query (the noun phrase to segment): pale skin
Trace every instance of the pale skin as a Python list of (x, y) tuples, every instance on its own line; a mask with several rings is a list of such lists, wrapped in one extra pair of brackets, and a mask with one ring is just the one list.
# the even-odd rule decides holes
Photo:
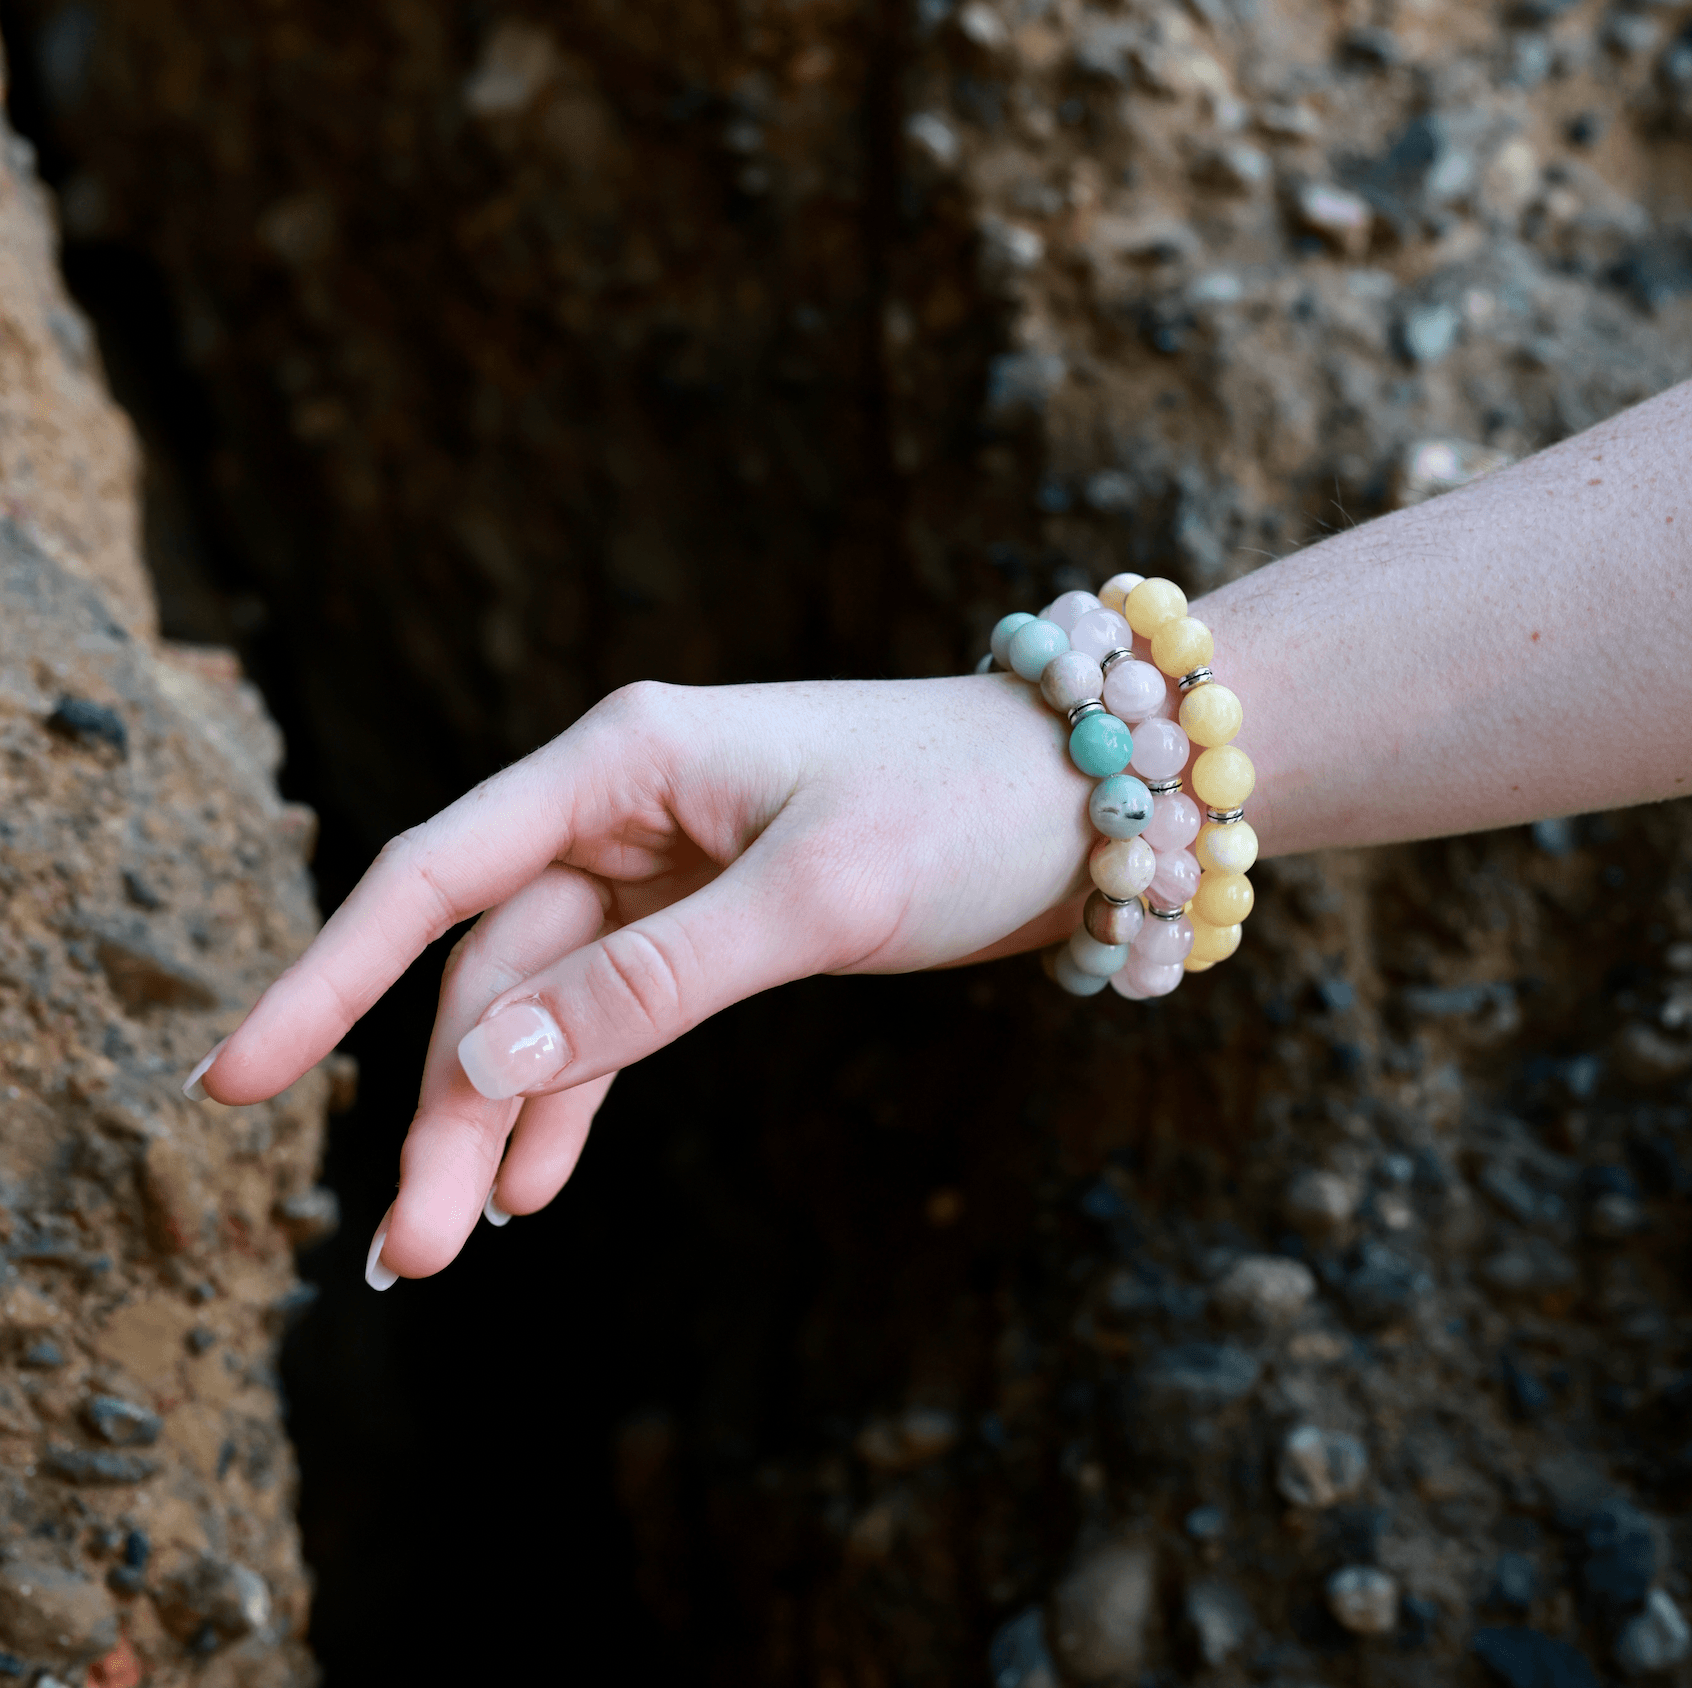
[[(379, 1260), (401, 1277), (429, 1276), (453, 1260), (490, 1197), (509, 1215), (540, 1210), (567, 1181), (615, 1072), (751, 993), (818, 972), (895, 972), (989, 959), (1057, 940), (1075, 927), (1087, 889), (1088, 781), (1068, 764), (1065, 724), (1013, 675), (692, 689), (643, 684), (612, 695), (555, 740), (389, 845), (308, 950), (262, 996), (202, 1078), (215, 1100), (242, 1105), (276, 1094), (321, 1060), (434, 938), (480, 915), (451, 958)], [(1259, 771), (1249, 811), (1265, 856), (1459, 833), (1692, 793), (1692, 496), (1692, 383), (1475, 485), (1342, 534), (1256, 571), (1192, 606), (1216, 634), (1218, 674), (1246, 703), (1243, 746)], [(455, 1051), (467, 1030), (523, 1000), (543, 1004), (562, 1030), (571, 1058), (555, 1079), (509, 1101), (488, 1101), (469, 1084)]]

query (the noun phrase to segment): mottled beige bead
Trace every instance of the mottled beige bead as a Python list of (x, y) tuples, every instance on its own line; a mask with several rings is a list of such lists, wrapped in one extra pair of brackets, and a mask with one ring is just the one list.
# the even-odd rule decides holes
[(1129, 593), (1122, 612), (1136, 635), (1149, 639), (1165, 624), (1186, 615), (1187, 601), (1184, 593), (1172, 582), (1157, 577), (1142, 582)]
[(1190, 954), (1182, 964), (1184, 971), (1188, 973), (1201, 973), (1211, 969), (1216, 963), (1199, 959)]
[(1237, 695), (1227, 688), (1214, 683), (1206, 683), (1189, 692), (1182, 700), (1179, 711), (1179, 723), (1191, 741), (1206, 748), (1228, 744), (1238, 733), (1243, 723), (1243, 708)]
[(1249, 880), (1244, 874), (1206, 872), (1202, 876), (1191, 906), (1198, 919), (1216, 927), (1236, 926), (1250, 914), (1254, 901), (1254, 894)]
[(1243, 929), (1239, 923), (1223, 926), (1217, 926), (1195, 916), (1193, 922), (1195, 937), (1191, 958), (1206, 962), (1214, 963), (1228, 958), (1239, 948)]
[(1166, 622), (1151, 635), (1151, 649), (1153, 660), (1157, 667), (1168, 676), (1178, 678), (1208, 665), (1214, 654), (1214, 639), (1208, 627), (1193, 617), (1184, 615)]
[(1191, 776), (1193, 789), (1201, 801), (1211, 808), (1224, 811), (1242, 807), (1255, 786), (1255, 769), (1246, 754), (1233, 745), (1223, 745), (1205, 750), (1194, 762)]
[(1120, 901), (1142, 895), (1157, 871), (1156, 857), (1150, 845), (1137, 836), (1129, 839), (1102, 839), (1094, 846), (1089, 859), (1089, 869), (1095, 885), (1107, 896)]
[(1257, 836), (1251, 825), (1243, 820), (1226, 824), (1207, 822), (1203, 825), (1192, 848), (1203, 869), (1229, 873), (1247, 873), (1256, 862), (1259, 848)]
[(1125, 572), (1113, 576), (1098, 589), (1097, 595), (1103, 607), (1124, 615), (1124, 606), (1128, 595), (1144, 581), (1145, 577), (1137, 573)]

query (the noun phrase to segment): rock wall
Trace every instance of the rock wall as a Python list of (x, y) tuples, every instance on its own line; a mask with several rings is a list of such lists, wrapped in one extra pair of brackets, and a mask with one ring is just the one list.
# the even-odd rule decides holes
[[(351, 857), (637, 673), (690, 681), (962, 668), (998, 615), (1125, 566), (1157, 566), (1196, 592), (1337, 525), (1442, 490), (1692, 374), (1687, 6), (1042, 2), (445, 9), (111, 0), (98, 10), (29, 2), (7, 14), (30, 41), (39, 118), (78, 251), (146, 253), (171, 292), (185, 362), (217, 420), (197, 470), (230, 601), (247, 594), (271, 617), (254, 646), (288, 687)], [(593, 1351), (652, 1395), (612, 1444), (638, 1589), (690, 1668), (719, 1682), (866, 1684), (1064, 1683), (1509, 1684), (1689, 1672), (1687, 1195), (1692, 1189), (1692, 860), (1681, 806), (1406, 849), (1271, 865), (1242, 956), (1150, 1010), (1055, 999), (1030, 965), (963, 978), (813, 984), (730, 1016), (615, 1092), (605, 1127), (648, 1145), (626, 1186), (678, 1222), (650, 1230), (651, 1260), (582, 1260), (641, 1348)], [(441, 1591), (425, 1651), (483, 1647), (459, 1563), (419, 1547), (403, 1586)], [(515, 1268), (471, 1248), (453, 1272), (479, 1353), (529, 1334), (502, 1319)], [(445, 1475), (417, 1529), (437, 1527), (464, 1422), (396, 1382), (417, 1457)], [(405, 1362), (430, 1377), (443, 1326), (419, 1314)], [(580, 1384), (576, 1351), (511, 1399)], [(576, 1493), (530, 1462), (536, 1509)], [(481, 1511), (456, 1514), (465, 1541), (503, 1540)], [(547, 1667), (555, 1633), (508, 1642)], [(513, 1548), (487, 1586), (529, 1574)]]
[(275, 793), (280, 739), (229, 653), (168, 647), (155, 638), (152, 597), (136, 551), (135, 450), (128, 424), (104, 392), (90, 328), (56, 278), (53, 225), (25, 143), (0, 131), (0, 825), (0, 1673), (46, 1684), (309, 1684), (316, 1672), (302, 1644), (309, 1596), (293, 1512), (296, 1477), (273, 1369), (280, 1330), (300, 1301), (291, 1245), (332, 1223), (333, 1201), (314, 1187), (327, 1080), (316, 1072), (269, 1106), (233, 1111), (186, 1102), (181, 1079), (316, 925), (306, 856), (315, 818)]

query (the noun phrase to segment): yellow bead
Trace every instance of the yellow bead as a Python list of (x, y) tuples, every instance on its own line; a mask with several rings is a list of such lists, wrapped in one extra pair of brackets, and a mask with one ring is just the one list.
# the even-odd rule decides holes
[(1194, 762), (1192, 772), (1192, 788), (1201, 801), (1217, 810), (1231, 810), (1242, 806), (1253, 790), (1255, 783), (1255, 770), (1249, 758), (1235, 746), (1223, 745), (1205, 750)]
[(1202, 869), (1227, 873), (1247, 873), (1256, 862), (1259, 847), (1257, 836), (1250, 824), (1242, 820), (1224, 825), (1208, 821), (1203, 825), (1192, 848)]
[(1097, 594), (1104, 608), (1123, 615), (1125, 602), (1129, 593), (1142, 583), (1145, 577), (1137, 573), (1125, 572), (1113, 576), (1099, 588)]
[(1199, 919), (1193, 919), (1195, 938), (1191, 955), (1193, 959), (1214, 963), (1228, 958), (1238, 949), (1242, 935), (1241, 924), (1217, 926)]
[(1193, 913), (1201, 920), (1213, 926), (1224, 927), (1238, 924), (1250, 914), (1254, 901), (1254, 894), (1250, 882), (1244, 874), (1207, 872), (1201, 874), (1200, 883), (1192, 902)]
[[(1179, 711), (1179, 724), (1192, 742), (1207, 748), (1226, 744), (1238, 734), (1243, 722), (1243, 709), (1238, 697), (1227, 688), (1212, 682), (1196, 687), (1183, 698)], [(1154, 658), (1157, 644), (1154, 639)]]
[(1189, 973), (1201, 973), (1209, 970), (1213, 967), (1214, 963), (1197, 959), (1190, 954), (1182, 964), (1185, 971)]
[(1183, 616), (1164, 623), (1151, 637), (1152, 657), (1157, 667), (1169, 676), (1178, 678), (1208, 664), (1214, 654), (1214, 641), (1210, 630), (1201, 622), (1189, 616)]
[(1187, 601), (1183, 592), (1170, 581), (1154, 578), (1143, 581), (1128, 594), (1123, 613), (1135, 633), (1149, 640), (1165, 624), (1186, 615)]

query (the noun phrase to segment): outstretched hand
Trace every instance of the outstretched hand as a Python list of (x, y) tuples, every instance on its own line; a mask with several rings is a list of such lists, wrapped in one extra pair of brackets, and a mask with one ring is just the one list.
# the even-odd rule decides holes
[(820, 972), (903, 971), (1014, 951), (1064, 935), (1085, 887), (1088, 781), (1068, 764), (1065, 724), (1014, 676), (683, 689), (645, 683), (612, 695), (557, 739), (390, 843), (302, 957), (267, 990), (200, 1079), (220, 1103), (247, 1104), (276, 1094), (321, 1060), (430, 943), (467, 918), (481, 916), (449, 957), (415, 1115), (401, 1155), (399, 1194), (371, 1249), (371, 1281), (430, 1275), (452, 1261), (487, 1204), (494, 1220), (544, 1207), (568, 1179), (615, 1073), (729, 1004), (777, 984)]

